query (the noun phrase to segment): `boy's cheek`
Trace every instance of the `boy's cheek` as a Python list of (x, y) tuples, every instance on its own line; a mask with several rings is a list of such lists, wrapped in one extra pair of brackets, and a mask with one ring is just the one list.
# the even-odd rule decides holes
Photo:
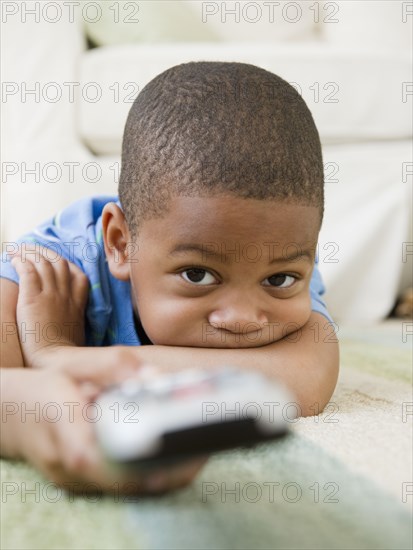
[(279, 302), (272, 318), (268, 324), (268, 331), (266, 335), (268, 343), (278, 341), (291, 334), (301, 329), (308, 321), (311, 315), (311, 298), (309, 294), (303, 292), (292, 298), (283, 300), (281, 303)]
[(187, 329), (189, 323), (187, 319), (186, 313), (180, 304), (162, 297), (159, 295), (146, 296), (138, 302), (139, 317), (146, 334), (153, 344), (158, 345), (180, 345), (183, 335)]
[[(292, 328), (289, 332), (293, 332), (303, 327), (307, 323), (310, 318), (311, 314), (311, 298), (309, 294), (301, 295), (296, 304), (292, 305), (292, 306), (288, 314), (288, 318), (286, 320), (286, 324), (290, 323)], [(296, 327), (294, 330), (294, 326)]]
[(206, 322), (201, 313), (197, 316), (192, 307), (188, 309), (181, 304), (172, 304), (168, 307), (160, 302), (158, 308), (156, 303), (148, 304), (148, 310), (142, 309), (141, 319), (144, 329), (151, 342), (156, 345), (175, 346), (207, 347), (214, 348), (237, 347), (258, 347), (278, 341), (300, 330), (308, 321), (311, 315), (311, 299), (303, 296), (302, 297), (283, 301), (282, 308), (277, 310), (277, 314), (266, 324), (261, 333), (245, 334), (238, 344), (228, 337), (225, 341), (225, 331), (219, 331)]

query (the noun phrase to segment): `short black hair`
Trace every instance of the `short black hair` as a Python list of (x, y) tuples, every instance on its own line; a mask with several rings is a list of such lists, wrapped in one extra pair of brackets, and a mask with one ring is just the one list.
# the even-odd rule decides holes
[(152, 217), (162, 217), (167, 210), (169, 198), (176, 196), (211, 196), (223, 193), (245, 198), (274, 199), (320, 207), (320, 226), (324, 211), (324, 181), (321, 145), (317, 129), (310, 111), (302, 98), (295, 88), (278, 76), (254, 65), (231, 62), (192, 62), (172, 67), (156, 77), (145, 86), (135, 100), (128, 115), (123, 138), (121, 175), (119, 185), (119, 197), (132, 238), (136, 238), (141, 223)]

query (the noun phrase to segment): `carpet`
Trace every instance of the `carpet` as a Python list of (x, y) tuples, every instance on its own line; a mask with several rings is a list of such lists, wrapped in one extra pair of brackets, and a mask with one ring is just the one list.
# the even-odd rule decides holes
[(413, 474), (412, 469), (412, 338), (401, 321), (389, 320), (376, 326), (340, 327), (341, 369), (339, 383), (328, 407), (320, 416), (301, 419), (291, 425), (292, 435), (281, 441), (259, 446), (252, 450), (226, 452), (212, 457), (190, 487), (169, 495), (157, 498), (73, 497), (57, 490), (28, 465), (4, 460), (0, 462), (2, 479), (1, 546), (4, 550), (43, 549), (230, 549), (412, 549)]

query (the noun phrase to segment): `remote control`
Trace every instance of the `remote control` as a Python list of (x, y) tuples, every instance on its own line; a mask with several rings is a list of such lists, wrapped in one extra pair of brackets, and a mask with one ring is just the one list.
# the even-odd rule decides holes
[(278, 438), (287, 434), (289, 425), (296, 418), (297, 408), (290, 393), (282, 386), (261, 374), (232, 367), (209, 369), (191, 368), (178, 372), (139, 379), (131, 379), (102, 393), (95, 403), (101, 415), (96, 427), (98, 440), (107, 458), (119, 464), (147, 467), (184, 460), (192, 456), (203, 455), (242, 446), (251, 446), (258, 443)]

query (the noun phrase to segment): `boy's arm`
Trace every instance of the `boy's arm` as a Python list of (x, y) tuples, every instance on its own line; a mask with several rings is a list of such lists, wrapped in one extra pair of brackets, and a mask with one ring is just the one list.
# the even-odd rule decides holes
[(16, 316), (16, 311), (19, 287), (16, 283), (4, 278), (0, 278), (0, 304), (1, 333), (0, 356), (0, 367), (24, 367), (24, 362), (18, 334)]
[(185, 347), (156, 345), (140, 346), (114, 346), (102, 348), (92, 348), (59, 346), (48, 350), (40, 356), (41, 362), (40, 367), (60, 368), (69, 372), (72, 365), (82, 364), (85, 370), (98, 364), (105, 368), (117, 368), (121, 365), (138, 363), (151, 364), (164, 371), (179, 370), (194, 366), (211, 368), (223, 365), (231, 365), (260, 372), (284, 383), (294, 394), (301, 416), (311, 416), (321, 412), (330, 399), (337, 381), (339, 364), (338, 342), (332, 325), (320, 313), (312, 312), (309, 321), (299, 330), (270, 345), (253, 348), (234, 349)]
[(321, 412), (330, 399), (337, 382), (339, 366), (339, 348), (334, 326), (330, 324), (324, 316), (316, 312), (312, 312), (309, 321), (299, 330), (274, 343), (261, 347), (237, 349), (199, 348), (152, 345), (139, 347), (135, 350), (144, 361), (167, 369), (178, 369), (194, 365), (210, 367), (226, 364), (255, 370), (284, 382), (294, 395), (301, 411), (302, 416), (310, 416)]
[[(86, 421), (83, 409), (94, 399), (83, 384), (95, 384), (97, 391), (131, 376), (129, 369), (103, 369), (98, 365), (87, 373), (83, 373), (82, 364), (77, 369), (72, 365), (70, 376), (58, 371), (23, 368), (0, 369), (2, 414), (0, 436), (0, 450), (2, 457), (25, 459), (36, 467), (50, 480), (72, 493), (98, 492), (102, 491), (118, 495), (163, 492), (185, 486), (192, 481), (206, 461), (206, 457), (195, 457), (167, 468), (159, 468), (150, 472), (114, 468), (104, 460), (94, 435), (95, 422)], [(47, 411), (49, 404), (53, 404), (53, 416), (49, 419)], [(55, 410), (59, 415), (56, 421)]]
[[(302, 416), (315, 415), (322, 410), (331, 397), (337, 381), (339, 360), (338, 343), (333, 326), (320, 313), (312, 312), (308, 321), (302, 328), (267, 346), (240, 349), (204, 348), (156, 345), (135, 347), (121, 346), (114, 346), (107, 348), (88, 348), (63, 345), (53, 346), (40, 342), (40, 350), (35, 350), (22, 341), (24, 354), (32, 361), (32, 366), (58, 368), (69, 371), (72, 365), (82, 364), (85, 371), (97, 364), (116, 369), (119, 365), (149, 363), (166, 370), (181, 370), (189, 366), (212, 367), (227, 364), (259, 371), (268, 376), (273, 376), (286, 384), (296, 397)], [(73, 293), (62, 292), (61, 288), (66, 288), (60, 273), (54, 272), (56, 280), (53, 284), (50, 278), (51, 270), (57, 268), (56, 264), (52, 267), (42, 258), (38, 265), (17, 262), (15, 266), (20, 273), (22, 288), (19, 297), (21, 320), (37, 320), (61, 322), (63, 317), (67, 319), (69, 308), (68, 303), (78, 299), (73, 297)], [(39, 286), (51, 285), (50, 300), (45, 299), (39, 291)], [(75, 323), (80, 307), (73, 309), (71, 320)], [(47, 275), (43, 271), (49, 270)]]
[[(104, 492), (133, 493), (165, 491), (184, 486), (191, 482), (205, 462), (205, 458), (193, 459), (170, 468), (154, 472), (152, 478), (137, 472), (114, 471), (106, 464), (97, 447), (93, 431), (94, 425), (86, 421), (81, 411), (93, 398), (90, 394), (135, 375), (139, 368), (138, 361), (118, 363), (115, 370), (111, 364), (103, 365), (97, 362), (85, 369), (83, 364), (71, 361), (69, 370), (36, 370), (24, 367), (24, 360), (19, 340), (16, 314), (19, 286), (10, 280), (0, 278), (2, 336), (1, 343), (1, 367), (14, 367), (0, 369), (2, 417), (0, 431), (0, 456), (26, 459), (36, 466), (48, 478), (69, 490), (83, 493), (98, 485)], [(54, 419), (50, 421), (40, 413), (50, 403), (59, 408), (62, 414), (57, 423)], [(65, 353), (69, 355), (74, 348), (65, 346)], [(22, 421), (23, 411), (27, 411), (27, 417)]]

